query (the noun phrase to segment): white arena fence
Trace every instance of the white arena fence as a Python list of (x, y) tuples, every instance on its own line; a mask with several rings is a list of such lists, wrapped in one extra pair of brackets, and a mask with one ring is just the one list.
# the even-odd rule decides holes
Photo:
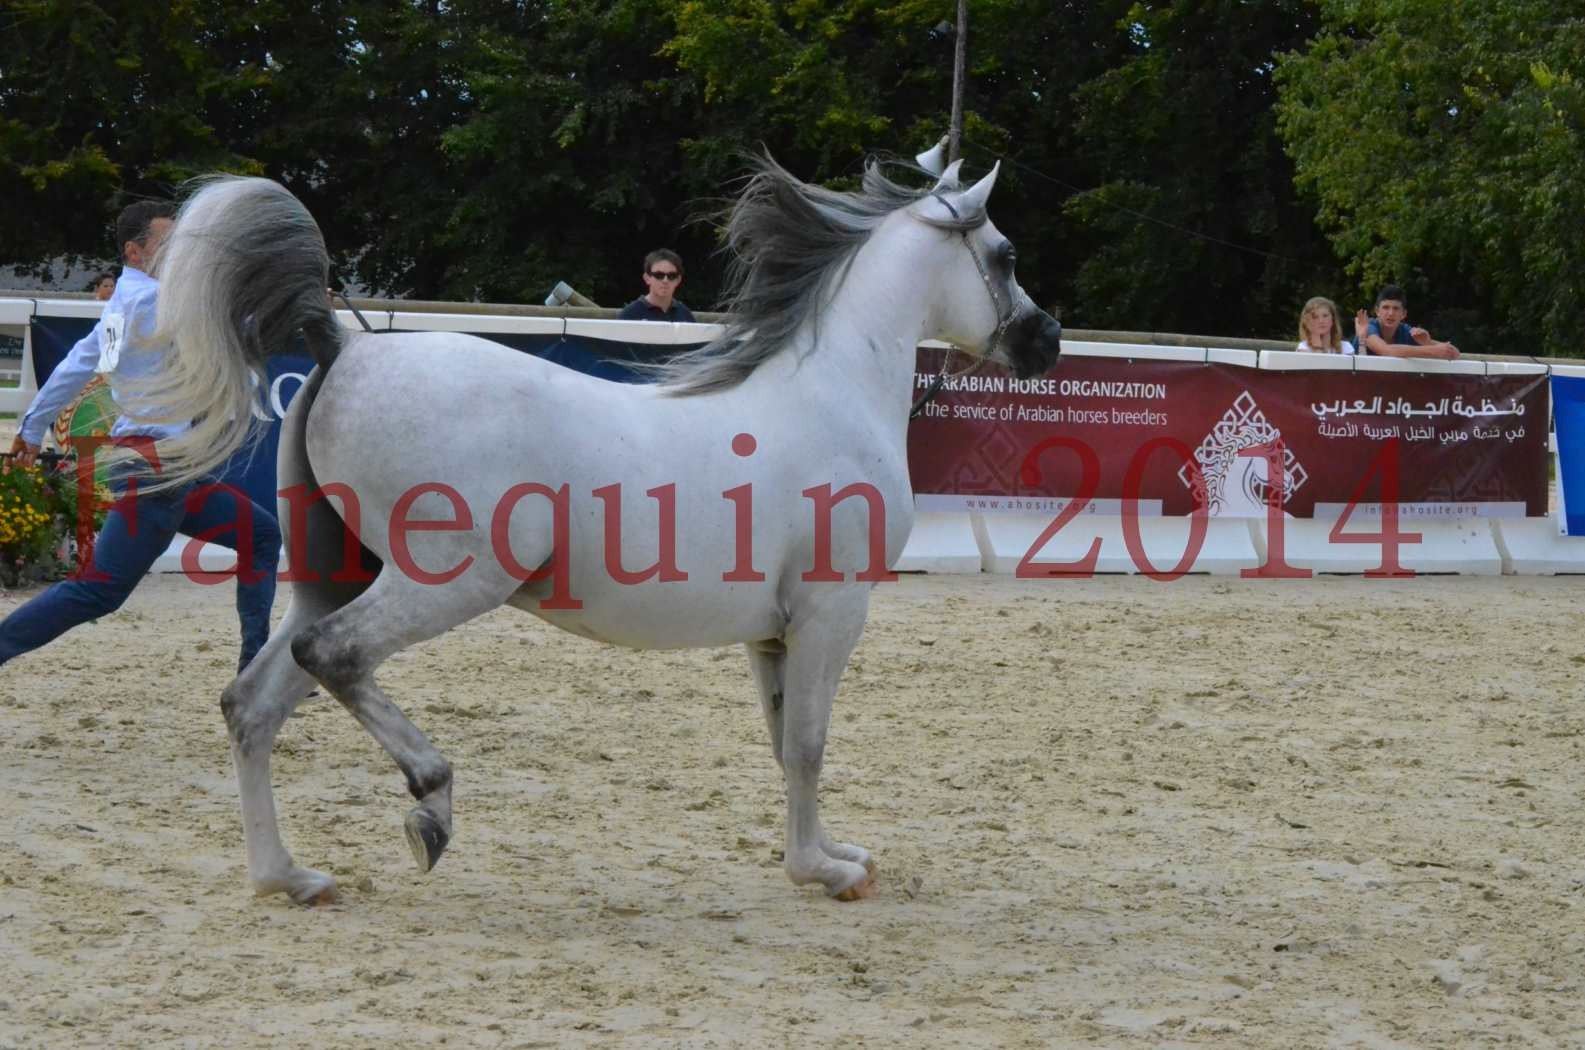
[[(1357, 541), (1360, 534), (1376, 531), (1381, 507), (1360, 502), (1345, 529), (1337, 527), (1342, 505), (1316, 503), (1312, 516), (1274, 515), (1263, 507), (1192, 517), (1164, 508), (1160, 499), (1121, 500), (1101, 493), (1052, 529), (1054, 519), (1070, 510), (1072, 491), (1058, 497), (986, 499), (984, 487), (965, 492), (920, 483), (930, 459), (951, 449), (929, 437), (933, 417), (944, 424), (955, 411), (959, 448), (963, 443), (962, 417), (1012, 408), (992, 380), (965, 394), (969, 380), (952, 383), (925, 416), (911, 424), (910, 457), (917, 489), (915, 530), (895, 568), (899, 571), (1013, 573), (1035, 576), (1155, 572), (1160, 579), (1184, 572), (1250, 576), (1278, 561), (1298, 572), (1363, 573), (1382, 566), (1381, 545)], [(1222, 380), (1328, 391), (1310, 405), (1319, 415), (1338, 414), (1327, 425), (1360, 425), (1342, 421), (1362, 400), (1335, 397), (1337, 373), (1351, 373), (1356, 384), (1390, 384), (1406, 418), (1392, 421), (1399, 434), (1421, 432), (1439, 398), (1446, 416), (1450, 377), (1528, 380), (1544, 388), (1551, 375), (1585, 377), (1585, 366), (1532, 359), (1433, 361), (1303, 354), (1284, 351), (1067, 340), (1062, 351), (1072, 367), (1119, 377), (1100, 386), (1156, 393), (1151, 377), (1172, 366), (1214, 365)], [(1509, 500), (1442, 507), (1406, 506), (1397, 529), (1419, 539), (1400, 544), (1397, 562), (1413, 573), (1548, 574), (1585, 572), (1585, 537), (1562, 536), (1556, 509)], [(662, 347), (696, 345), (719, 333), (719, 325), (613, 321), (580, 310), (561, 317), (537, 308), (496, 312), (472, 305), (416, 304), (386, 303), (362, 313), (375, 330), (464, 331), (509, 342), (575, 340)], [(0, 412), (21, 414), (34, 396), (33, 323), (46, 318), (97, 319), (103, 304), (83, 298), (0, 297), (0, 334), (21, 334), (23, 342), (19, 387), (0, 390)], [(1367, 435), (1365, 439), (1328, 446), (1328, 456), (1363, 479), (1373, 467)], [(1546, 436), (1548, 457), (1558, 454), (1544, 394), (1523, 424)], [(1044, 392), (1048, 412), (1066, 411), (1079, 403), (1050, 383), (1010, 389)], [(235, 561), (232, 552), (207, 545), (198, 558), (205, 571), (223, 571)], [(940, 354), (924, 346), (916, 385), (923, 389)], [(180, 540), (155, 569), (180, 572)], [(1121, 411), (1114, 418), (1152, 423), (1149, 409)], [(1377, 395), (1373, 406), (1378, 423), (1396, 409)], [(1025, 435), (1044, 434), (1038, 405)], [(361, 328), (351, 311), (338, 312), (344, 327)], [(1480, 436), (1482, 419), (1465, 419), (1460, 425)], [(1337, 466), (1312, 457), (1311, 472)], [(1492, 408), (1493, 425), (1514, 422), (1494, 418), (1513, 409)], [(953, 408), (977, 397), (981, 408)], [(1305, 473), (1298, 463), (1289, 483)]]

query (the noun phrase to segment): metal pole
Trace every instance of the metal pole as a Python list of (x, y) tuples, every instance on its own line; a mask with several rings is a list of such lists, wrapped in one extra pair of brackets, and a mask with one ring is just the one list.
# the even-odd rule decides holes
[(968, 28), (967, 15), (967, 0), (958, 0), (951, 123), (949, 133), (948, 164), (960, 159), (963, 119), (963, 99), (966, 59), (966, 41)]

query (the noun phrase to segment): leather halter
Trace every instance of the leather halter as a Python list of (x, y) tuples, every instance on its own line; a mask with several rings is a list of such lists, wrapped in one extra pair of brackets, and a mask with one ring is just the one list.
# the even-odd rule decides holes
[[(969, 366), (949, 375), (948, 369), (953, 353), (958, 352), (956, 347), (951, 347), (943, 360), (941, 371), (933, 380), (930, 387), (911, 409), (909, 418), (914, 420), (937, 394), (948, 379), (967, 374), (980, 367), (995, 353), (1009, 328), (1023, 311), (1023, 303), (1011, 300), (1004, 314), (1002, 297), (998, 292), (987, 267), (968, 235), (970, 229), (961, 229), (960, 234), (963, 245), (969, 253), (991, 299), (998, 318), (998, 323), (986, 348)], [(939, 193), (933, 191), (930, 195), (939, 201), (958, 222), (962, 221), (958, 211), (949, 200)]]

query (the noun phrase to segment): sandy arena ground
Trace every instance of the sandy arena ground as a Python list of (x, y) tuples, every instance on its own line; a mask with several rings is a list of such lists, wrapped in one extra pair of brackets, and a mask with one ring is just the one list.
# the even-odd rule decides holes
[(910, 578), (882, 588), (836, 707), (823, 791), (825, 820), (841, 838), (872, 847), (882, 867), (879, 897), (845, 905), (787, 883), (779, 863), (784, 800), (742, 654), (734, 649), (644, 655), (591, 644), (504, 609), (392, 660), (381, 679), (456, 765), (458, 837), (434, 875), (416, 875), (400, 827), (409, 802), (394, 766), (334, 702), (312, 703), (284, 729), (274, 764), (285, 833), (299, 860), (337, 873), (343, 902), (319, 911), (250, 896), (218, 694), (236, 657), (230, 591), (163, 576), (145, 585), (123, 611), (0, 673), (0, 1047), (738, 1046), (1003, 1047), (1585, 1047), (1585, 708), (1585, 579), (1328, 579), (1273, 585), (1220, 580)]

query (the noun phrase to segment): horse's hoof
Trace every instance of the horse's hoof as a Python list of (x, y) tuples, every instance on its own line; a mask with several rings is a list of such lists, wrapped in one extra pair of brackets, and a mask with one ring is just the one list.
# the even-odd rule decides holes
[(411, 811), (405, 821), (405, 833), (415, 861), (421, 873), (429, 873), (438, 861), (449, 843), (449, 832), (434, 815), (421, 806)]
[(329, 876), (319, 872), (310, 872), (305, 869), (305, 875), (293, 879), (287, 890), (290, 897), (295, 903), (311, 907), (320, 907), (332, 905), (339, 901), (339, 893), (335, 881)]
[(326, 907), (339, 903), (339, 891), (333, 884), (322, 889), (318, 893), (299, 902), (310, 907)]
[(338, 901), (338, 892), (334, 878), (325, 873), (307, 868), (292, 868), (284, 874), (276, 876), (263, 876), (253, 879), (254, 894), (260, 898), (278, 893), (286, 893), (294, 903), (312, 906), (330, 905)]
[(835, 900), (846, 902), (851, 902), (875, 896), (878, 892), (877, 882), (873, 875), (873, 869), (867, 867), (865, 877), (853, 885), (833, 895)]

